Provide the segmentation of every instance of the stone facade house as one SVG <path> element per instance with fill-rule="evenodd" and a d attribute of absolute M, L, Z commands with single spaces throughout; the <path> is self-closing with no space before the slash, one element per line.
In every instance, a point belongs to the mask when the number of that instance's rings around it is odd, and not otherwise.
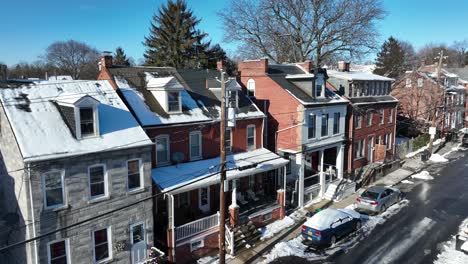
<path fill-rule="evenodd" d="M 315 199 L 333 198 L 336 187 L 343 179 L 345 136 L 345 125 L 346 109 L 348 102 L 326 87 L 327 73 L 325 69 L 311 69 L 311 63 L 307 62 L 299 64 L 270 64 L 267 59 L 241 61 L 238 66 L 241 81 L 246 91 L 259 107 L 267 116 L 267 131 L 265 135 L 269 148 L 290 161 L 287 167 L 287 178 L 288 184 L 287 201 L 296 206 L 301 207 Z"/>
<path fill-rule="evenodd" d="M 2 228 L 1 246 L 11 245 L 62 228 L 66 229 L 8 250 L 1 256 L 3 263 L 140 263 L 147 255 L 147 251 L 153 240 L 152 199 L 147 200 L 111 214 L 98 217 L 102 213 L 131 204 L 151 196 L 151 142 L 123 102 L 107 81 L 47 81 L 26 85 L 14 85 L 0 89 L 0 204 L 3 223 L 9 225 Z M 96 217 L 85 224 L 69 228 L 65 227 L 92 217 Z"/>
<path fill-rule="evenodd" d="M 347 171 L 356 179 L 364 175 L 365 177 L 366 166 L 380 164 L 386 160 L 393 159 L 394 153 L 394 146 L 396 130 L 396 109 L 398 100 L 390 95 L 390 91 L 392 79 L 367 72 L 362 72 L 354 71 L 349 69 L 349 63 L 340 62 L 337 70 L 328 70 L 329 77 L 328 82 L 331 88 L 335 90 L 349 100 L 348 109 L 346 119 L 346 139 L 347 137 L 346 156 L 347 158 L 345 162 Z"/>
<path fill-rule="evenodd" d="M 244 94 L 236 80 L 230 78 L 226 86 L 231 115 L 235 111 L 235 120 L 230 116 L 226 133 L 227 165 L 226 209 L 229 206 L 229 215 L 219 216 L 219 186 L 220 124 L 221 84 L 215 79 L 220 76 L 220 72 L 215 70 L 181 70 L 169 67 L 121 67 L 112 64 L 112 57 L 104 56 L 101 61 L 101 70 L 99 78 L 113 80 L 115 88 L 153 142 L 152 159 L 152 175 L 155 194 L 164 192 L 164 196 L 154 200 L 155 243 L 158 247 L 168 253 L 170 260 L 180 263 L 188 263 L 210 251 L 218 250 L 218 229 L 220 216 L 228 219 L 228 233 L 232 238 L 234 228 L 247 225 L 263 226 L 284 216 L 285 202 L 278 194 L 284 195 L 284 184 L 281 174 L 287 161 L 263 147 L 264 115 L 252 101 Z M 250 239 L 258 239 L 258 234 L 251 233 L 238 242 L 251 243 Z M 237 248 L 246 244 L 227 244 L 231 254 Z"/>

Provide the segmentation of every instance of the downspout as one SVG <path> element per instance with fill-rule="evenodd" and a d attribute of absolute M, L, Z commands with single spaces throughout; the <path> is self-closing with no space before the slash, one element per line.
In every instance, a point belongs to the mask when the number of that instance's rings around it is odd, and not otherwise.
<path fill-rule="evenodd" d="M 28 180 L 29 190 L 29 197 L 31 210 L 32 224 L 33 237 L 36 237 L 35 218 L 34 215 L 34 206 L 32 194 L 32 184 L 30 168 L 30 163 L 27 163 Z M 34 255 L 35 263 L 38 264 L 38 255 L 37 244 L 37 240 L 34 240 Z"/>
<path fill-rule="evenodd" d="M 265 127 L 267 127 L 266 132 L 264 135 L 265 139 L 263 140 L 265 141 L 264 143 L 265 145 L 263 146 L 267 146 L 268 149 L 268 116 L 266 112 L 266 101 L 264 101 L 263 104 L 263 112 L 265 116 L 264 118 L 264 122 L 263 126 L 264 125 L 262 129 L 263 130 L 265 131 Z"/>

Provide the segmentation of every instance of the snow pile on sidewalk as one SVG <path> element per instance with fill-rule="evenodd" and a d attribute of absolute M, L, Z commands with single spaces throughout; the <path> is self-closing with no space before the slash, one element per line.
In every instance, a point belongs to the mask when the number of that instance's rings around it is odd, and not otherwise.
<path fill-rule="evenodd" d="M 408 153 L 405 157 L 407 158 L 411 158 L 422 152 L 428 148 L 429 144 L 413 152 Z M 433 146 L 436 146 L 440 144 L 441 142 L 442 144 L 442 139 L 438 139 L 433 142 Z"/>
<path fill-rule="evenodd" d="M 434 262 L 434 264 L 464 264 L 468 263 L 468 254 L 464 254 L 464 253 L 455 249 L 456 241 L 456 239 L 454 235 L 451 240 L 444 243 L 440 254 L 437 255 L 437 258 Z M 464 227 L 468 225 L 468 218 L 466 219 L 465 219 L 460 227 L 460 231 Z M 468 242 L 466 242 L 461 246 L 467 246 L 468 248 Z"/>
<path fill-rule="evenodd" d="M 308 259 L 310 261 L 324 259 L 328 256 L 340 250 L 346 251 L 352 248 L 361 240 L 368 236 L 373 229 L 378 225 L 383 223 L 392 216 L 396 214 L 403 208 L 409 204 L 409 201 L 405 199 L 387 209 L 387 211 L 380 215 L 374 216 L 368 216 L 361 213 L 362 226 L 360 230 L 349 235 L 338 242 L 335 247 L 327 249 L 323 251 L 315 250 L 309 250 L 308 246 L 301 243 L 304 239 L 301 235 L 291 240 L 278 243 L 275 246 L 269 253 L 263 256 L 266 259 L 259 264 L 267 264 L 278 258 L 288 256 L 296 256 Z M 344 209 L 353 209 L 355 208 L 354 204 L 351 204 Z"/>
<path fill-rule="evenodd" d="M 429 160 L 433 162 L 439 163 L 446 162 L 449 160 L 447 159 L 443 156 L 439 154 L 432 154 Z"/>
<path fill-rule="evenodd" d="M 408 180 L 404 180 L 400 183 L 409 184 L 414 184 L 414 182 Z"/>
<path fill-rule="evenodd" d="M 415 174 L 411 176 L 411 178 L 425 180 L 432 180 L 435 178 L 431 176 L 428 171 L 422 171 L 419 173 Z"/>
<path fill-rule="evenodd" d="M 197 260 L 197 264 L 215 264 L 219 263 L 219 255 L 215 255 L 217 256 L 205 256 Z M 226 254 L 225 257 L 226 260 L 234 259 L 234 257 L 232 255 L 228 254 Z"/>
<path fill-rule="evenodd" d="M 260 239 L 263 240 L 273 237 L 276 233 L 278 233 L 287 228 L 293 225 L 295 222 L 293 219 L 288 216 L 287 215 L 284 219 L 280 220 L 278 220 L 262 228 L 262 235 Z"/>

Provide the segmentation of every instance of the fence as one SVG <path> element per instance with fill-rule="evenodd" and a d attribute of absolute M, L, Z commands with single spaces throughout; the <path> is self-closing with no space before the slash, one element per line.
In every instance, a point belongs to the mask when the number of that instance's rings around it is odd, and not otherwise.
<path fill-rule="evenodd" d="M 188 237 L 190 237 L 203 232 L 219 225 L 219 213 L 203 218 L 197 220 L 183 225 L 175 228 L 176 241 L 179 241 Z"/>
<path fill-rule="evenodd" d="M 409 141 L 402 143 L 398 145 L 395 145 L 395 155 L 400 159 L 404 159 L 408 153 L 410 153 L 419 149 L 422 147 L 426 146 L 428 143 L 430 138 L 428 134 L 423 134 L 419 136 L 409 140 Z"/>

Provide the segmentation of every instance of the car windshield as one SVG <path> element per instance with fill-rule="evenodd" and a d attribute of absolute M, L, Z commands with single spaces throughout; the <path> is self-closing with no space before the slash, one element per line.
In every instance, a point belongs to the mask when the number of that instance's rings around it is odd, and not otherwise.
<path fill-rule="evenodd" d="M 376 200 L 378 198 L 379 194 L 379 193 L 366 190 L 361 196 L 361 197 L 366 198 L 373 199 L 371 200 Z"/>

